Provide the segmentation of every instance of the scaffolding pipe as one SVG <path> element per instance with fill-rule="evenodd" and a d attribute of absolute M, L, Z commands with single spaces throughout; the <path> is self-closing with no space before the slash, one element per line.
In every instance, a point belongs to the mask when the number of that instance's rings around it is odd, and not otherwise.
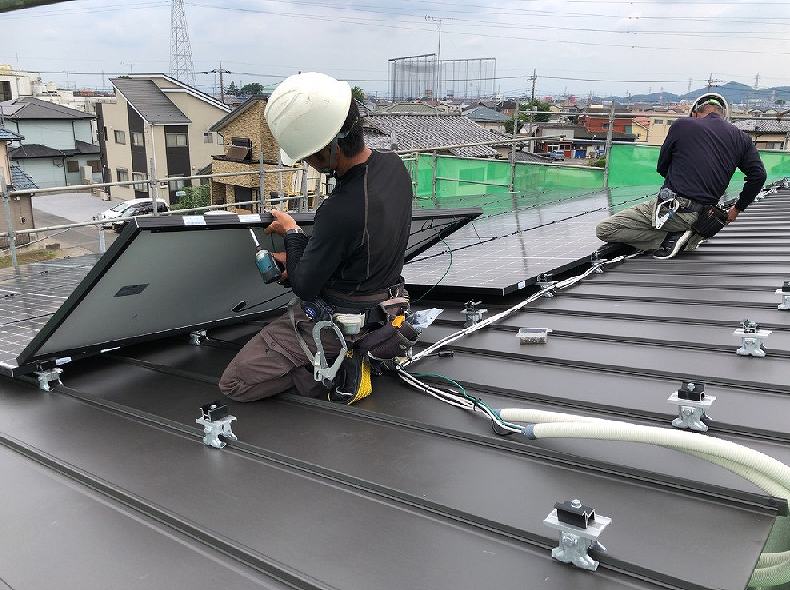
<path fill-rule="evenodd" d="M 0 192 L 2 196 L 3 205 L 8 231 L 5 235 L 7 238 L 12 265 L 15 270 L 19 268 L 17 256 L 16 237 L 12 215 L 10 200 L 9 188 L 6 182 L 4 170 L 0 168 Z"/>
<path fill-rule="evenodd" d="M 605 157 L 604 175 L 603 182 L 603 189 L 609 189 L 609 168 L 613 131 L 615 116 L 614 104 L 612 104 L 609 115 L 604 157 Z"/>

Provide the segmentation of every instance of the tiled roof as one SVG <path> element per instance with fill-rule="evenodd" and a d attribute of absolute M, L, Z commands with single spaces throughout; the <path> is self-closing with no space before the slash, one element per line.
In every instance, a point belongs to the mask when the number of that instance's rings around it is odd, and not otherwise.
<path fill-rule="evenodd" d="M 24 137 L 14 132 L 4 128 L 0 128 L 0 141 L 15 141 L 24 139 Z"/>
<path fill-rule="evenodd" d="M 189 118 L 171 101 L 153 81 L 149 79 L 120 77 L 111 79 L 112 83 L 121 93 L 138 113 L 148 122 L 152 124 L 187 124 L 191 122 Z"/>
<path fill-rule="evenodd" d="M 746 119 L 733 122 L 735 126 L 745 132 L 772 133 L 786 133 L 790 132 L 790 121 L 781 120 L 759 119 Z"/>
<path fill-rule="evenodd" d="M 483 128 L 463 115 L 437 115 L 393 114 L 374 114 L 365 117 L 365 140 L 368 146 L 375 149 L 391 149 L 393 140 L 398 150 L 421 148 L 428 148 L 436 146 L 489 141 L 501 138 L 501 134 Z M 456 148 L 448 150 L 454 155 L 472 157 L 489 157 L 498 155 L 496 150 L 489 146 L 475 146 L 471 147 Z"/>
<path fill-rule="evenodd" d="M 28 158 L 61 157 L 62 157 L 66 154 L 62 151 L 39 144 L 26 144 L 9 151 L 9 157 L 13 159 Z"/>
<path fill-rule="evenodd" d="M 11 171 L 11 184 L 14 190 L 26 190 L 39 188 L 34 182 L 32 178 L 17 164 L 11 163 L 10 167 Z"/>
<path fill-rule="evenodd" d="M 220 119 L 209 128 L 209 131 L 216 132 L 221 132 L 226 126 L 248 110 L 251 107 L 259 101 L 264 101 L 269 97 L 262 95 L 256 95 L 246 99 L 229 113 Z"/>
<path fill-rule="evenodd" d="M 10 106 L 13 108 L 7 110 L 4 108 L 5 115 L 8 119 L 15 120 L 44 119 L 44 120 L 59 119 L 66 119 L 70 120 L 81 119 L 95 119 L 94 115 L 90 114 L 36 98 L 32 97 L 22 97 L 15 100 Z"/>
<path fill-rule="evenodd" d="M 437 114 L 447 112 L 432 105 L 422 103 L 394 103 L 396 104 L 381 106 L 376 109 L 375 113 L 386 114 Z"/>
<path fill-rule="evenodd" d="M 498 123 L 510 120 L 512 119 L 506 115 L 495 110 L 481 105 L 468 110 L 464 114 L 473 121 L 480 122 L 494 122 Z"/>
<path fill-rule="evenodd" d="M 100 154 L 100 146 L 95 144 L 90 143 L 78 140 L 75 140 L 76 150 L 63 150 L 67 155 L 86 154 Z"/>

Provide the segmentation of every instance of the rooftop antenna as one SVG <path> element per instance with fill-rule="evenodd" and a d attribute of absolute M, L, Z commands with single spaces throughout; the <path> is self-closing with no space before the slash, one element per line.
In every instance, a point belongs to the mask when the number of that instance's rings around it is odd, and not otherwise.
<path fill-rule="evenodd" d="M 171 0 L 170 60 L 170 75 L 176 79 L 194 86 L 195 82 L 195 76 L 190 43 L 187 27 L 183 0 Z"/>

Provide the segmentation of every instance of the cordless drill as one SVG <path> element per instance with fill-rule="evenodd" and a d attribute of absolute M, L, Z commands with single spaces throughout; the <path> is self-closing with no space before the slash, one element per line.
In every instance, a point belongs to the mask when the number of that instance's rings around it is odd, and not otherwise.
<path fill-rule="evenodd" d="M 282 274 L 278 265 L 271 252 L 263 248 L 258 241 L 256 236 L 251 228 L 250 233 L 255 246 L 255 259 L 256 265 L 263 279 L 264 283 L 270 284 L 279 280 Z"/>

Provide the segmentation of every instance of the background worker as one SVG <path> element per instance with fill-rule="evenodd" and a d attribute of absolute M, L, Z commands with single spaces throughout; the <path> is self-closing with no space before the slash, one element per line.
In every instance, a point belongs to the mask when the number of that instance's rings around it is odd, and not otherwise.
<path fill-rule="evenodd" d="M 308 238 L 289 214 L 272 210 L 275 220 L 265 231 L 284 236 L 286 250 L 275 257 L 285 266 L 290 286 L 302 302 L 319 302 L 339 313 L 375 313 L 376 306 L 404 288 L 401 274 L 410 231 L 412 212 L 412 187 L 410 175 L 398 155 L 369 150 L 364 144 L 362 120 L 348 84 L 319 73 L 304 73 L 289 77 L 274 90 L 266 106 L 265 115 L 269 128 L 283 151 L 283 161 L 289 164 L 302 159 L 319 171 L 337 177 L 336 187 L 315 213 L 312 235 Z M 224 394 L 238 401 L 252 401 L 271 396 L 293 388 L 301 395 L 316 396 L 327 393 L 327 388 L 314 380 L 312 367 L 299 338 L 316 354 L 312 336 L 313 320 L 305 314 L 303 306 L 296 305 L 291 308 L 293 319 L 287 314 L 271 322 L 247 343 L 226 368 L 218 385 Z M 341 348 L 338 337 L 328 329 L 322 340 L 330 364 Z"/>
<path fill-rule="evenodd" d="M 693 226 L 707 209 L 717 204 L 729 184 L 737 167 L 746 175 L 744 186 L 737 201 L 727 212 L 727 223 L 732 222 L 751 204 L 766 180 L 766 173 L 759 155 L 749 136 L 727 121 L 727 104 L 722 96 L 713 93 L 700 96 L 692 107 L 690 117 L 676 120 L 672 125 L 660 151 L 656 172 L 666 179 L 658 198 L 623 211 L 599 223 L 596 230 L 598 238 L 608 243 L 628 245 L 638 250 L 653 251 L 654 258 L 665 259 L 674 257 L 685 248 L 693 250 L 703 238 L 695 233 Z M 677 208 L 657 229 L 656 209 L 658 205 L 660 213 L 668 213 L 673 206 Z"/>

